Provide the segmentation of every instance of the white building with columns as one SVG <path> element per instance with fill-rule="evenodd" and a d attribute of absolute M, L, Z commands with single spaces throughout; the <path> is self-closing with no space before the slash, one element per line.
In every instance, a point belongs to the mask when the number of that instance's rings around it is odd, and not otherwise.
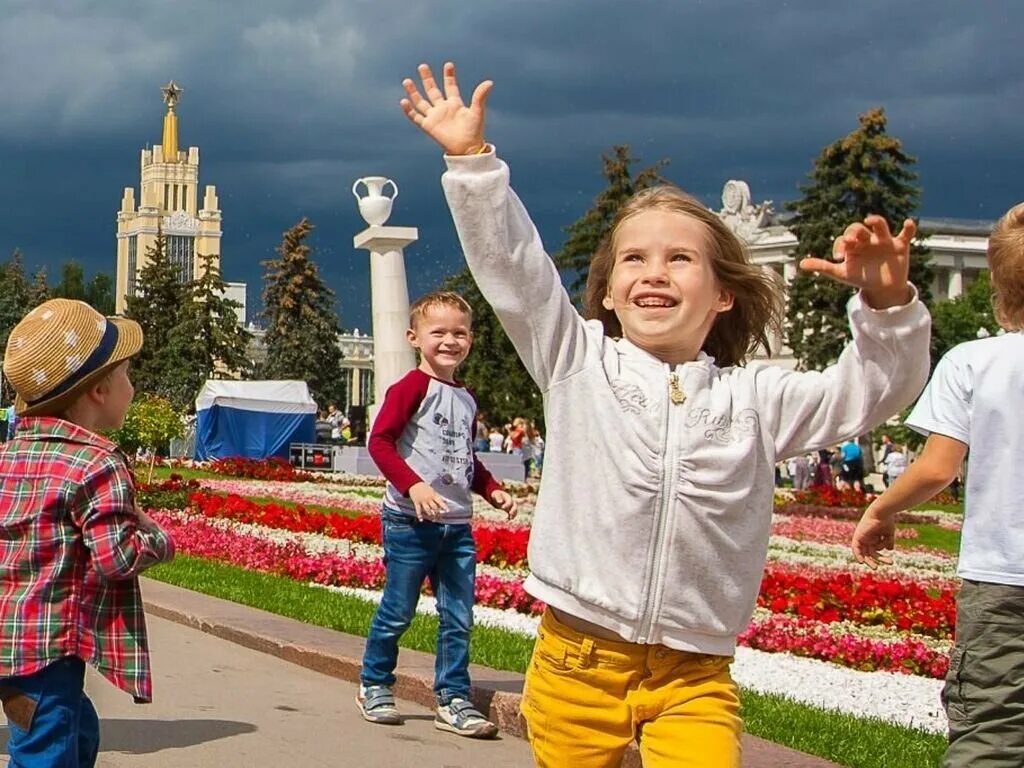
<path fill-rule="evenodd" d="M 987 269 L 986 253 L 993 221 L 943 218 L 920 218 L 919 228 L 922 235 L 918 242 L 927 249 L 934 275 L 931 291 L 933 298 L 955 298 L 961 295 L 982 270 Z M 754 262 L 777 273 L 786 286 L 796 277 L 801 254 L 796 254 L 797 238 L 773 211 L 771 200 L 753 205 L 749 187 L 745 181 L 731 180 L 724 185 L 722 196 L 722 208 L 717 214 L 747 245 Z M 793 368 L 795 361 L 780 337 L 773 339 L 771 359 L 780 365 Z"/>

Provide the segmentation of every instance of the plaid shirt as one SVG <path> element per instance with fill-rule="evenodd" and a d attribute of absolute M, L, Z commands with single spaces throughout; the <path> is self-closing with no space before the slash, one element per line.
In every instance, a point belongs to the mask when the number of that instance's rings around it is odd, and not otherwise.
<path fill-rule="evenodd" d="M 174 544 L 163 531 L 140 527 L 135 511 L 134 482 L 123 453 L 110 441 L 68 421 L 50 417 L 29 417 L 20 421 L 14 439 L 0 446 L 0 677 L 32 674 L 63 656 L 74 655 L 92 663 L 107 679 L 142 702 L 150 702 L 152 685 L 145 619 L 137 575 L 148 566 L 173 558 Z"/>

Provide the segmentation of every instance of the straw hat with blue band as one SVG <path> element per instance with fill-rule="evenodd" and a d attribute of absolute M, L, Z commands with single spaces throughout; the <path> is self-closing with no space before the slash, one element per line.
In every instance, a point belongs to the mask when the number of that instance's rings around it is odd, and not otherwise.
<path fill-rule="evenodd" d="M 106 318 L 85 302 L 67 299 L 52 299 L 40 305 L 25 316 L 11 331 L 4 358 L 3 371 L 16 392 L 15 411 L 19 416 L 54 415 L 62 413 L 81 393 L 105 375 L 116 365 L 136 355 L 141 349 L 144 336 L 137 322 L 120 318 Z"/>

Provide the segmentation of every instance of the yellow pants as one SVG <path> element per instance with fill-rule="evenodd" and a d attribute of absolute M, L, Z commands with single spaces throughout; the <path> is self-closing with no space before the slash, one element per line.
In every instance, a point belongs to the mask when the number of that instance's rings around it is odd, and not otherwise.
<path fill-rule="evenodd" d="M 543 616 L 526 681 L 521 707 L 537 766 L 544 768 L 617 768 L 630 743 L 637 740 L 645 768 L 737 768 L 740 764 L 740 737 L 742 729 L 738 691 L 728 671 L 732 658 L 677 651 L 662 646 L 615 642 L 584 635 L 560 623 L 549 610 Z"/>

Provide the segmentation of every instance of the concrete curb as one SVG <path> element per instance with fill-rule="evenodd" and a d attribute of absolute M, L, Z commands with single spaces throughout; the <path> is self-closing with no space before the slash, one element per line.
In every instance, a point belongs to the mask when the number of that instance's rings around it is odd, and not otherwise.
<path fill-rule="evenodd" d="M 251 649 L 266 653 L 315 671 L 350 682 L 358 682 L 364 639 L 320 627 L 143 577 L 143 594 L 147 612 Z M 519 714 L 523 675 L 471 665 L 472 702 L 498 725 L 504 735 L 523 738 L 525 734 Z M 430 708 L 434 705 L 433 684 L 435 656 L 402 648 L 395 689 L 396 696 Z M 745 734 L 743 738 L 744 764 L 748 768 L 837 768 L 833 763 Z M 638 750 L 630 749 L 621 768 L 641 768 Z"/>

